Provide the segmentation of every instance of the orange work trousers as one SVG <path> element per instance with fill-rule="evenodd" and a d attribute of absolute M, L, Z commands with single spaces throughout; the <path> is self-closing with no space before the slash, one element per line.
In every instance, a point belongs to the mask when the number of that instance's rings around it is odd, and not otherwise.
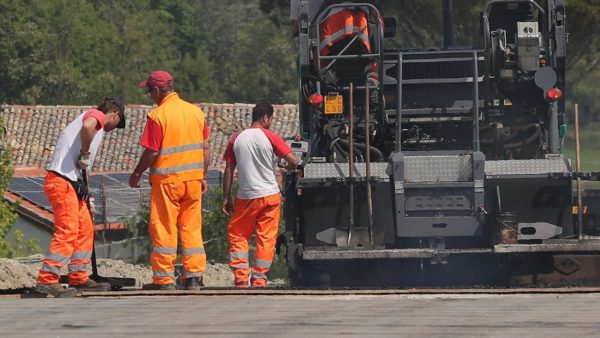
<path fill-rule="evenodd" d="M 202 277 L 206 267 L 206 256 L 203 244 L 202 233 L 202 185 L 201 180 L 189 180 L 189 181 L 153 184 L 151 188 L 150 217 L 149 230 L 153 248 L 151 256 L 151 262 L 153 273 L 153 283 L 159 285 L 175 283 L 174 265 L 177 257 L 178 231 L 181 242 L 182 256 L 181 260 L 184 270 L 183 279 L 195 277 Z"/>
<path fill-rule="evenodd" d="M 267 282 L 266 274 L 269 270 L 273 258 L 280 217 L 281 193 L 254 199 L 243 199 L 235 198 L 233 215 L 228 226 L 228 237 L 230 249 L 230 266 L 233 270 L 236 285 L 246 284 L 251 277 L 252 286 L 265 286 Z M 249 247 L 248 243 L 252 236 L 256 230 L 255 265 L 251 270 L 248 259 Z"/>
<path fill-rule="evenodd" d="M 45 178 L 44 190 L 53 209 L 55 230 L 49 246 L 48 255 L 44 261 L 38 276 L 38 284 L 51 284 L 59 282 L 61 268 L 68 263 L 68 279 L 70 285 L 77 285 L 85 283 L 89 279 L 88 270 L 93 248 L 93 223 L 86 202 L 78 200 L 75 190 L 70 181 L 52 172 L 48 172 Z"/>

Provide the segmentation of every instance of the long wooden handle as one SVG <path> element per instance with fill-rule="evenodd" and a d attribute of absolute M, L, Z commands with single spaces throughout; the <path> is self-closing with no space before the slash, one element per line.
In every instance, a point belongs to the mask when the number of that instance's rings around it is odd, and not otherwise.
<path fill-rule="evenodd" d="M 583 239 L 583 221 L 582 198 L 581 180 L 578 176 L 576 180 L 577 195 L 578 215 L 578 237 L 580 240 Z M 580 149 L 579 126 L 579 112 L 578 105 L 577 102 L 574 106 L 575 124 L 575 129 L 576 159 L 576 171 L 579 173 L 581 170 L 580 155 Z"/>

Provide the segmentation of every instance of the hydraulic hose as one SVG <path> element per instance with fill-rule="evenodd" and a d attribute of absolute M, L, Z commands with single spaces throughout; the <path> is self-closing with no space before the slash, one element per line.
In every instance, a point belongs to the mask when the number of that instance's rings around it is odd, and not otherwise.
<path fill-rule="evenodd" d="M 533 142 L 540 136 L 541 132 L 541 128 L 539 124 L 536 124 L 536 127 L 534 133 L 530 136 L 519 142 L 509 143 L 505 144 L 504 147 L 505 150 L 512 150 L 517 149 Z"/>

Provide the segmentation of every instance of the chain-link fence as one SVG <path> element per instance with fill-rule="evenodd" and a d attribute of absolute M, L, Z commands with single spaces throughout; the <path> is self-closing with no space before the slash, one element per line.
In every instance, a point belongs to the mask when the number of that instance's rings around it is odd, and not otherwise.
<path fill-rule="evenodd" d="M 94 202 L 96 211 L 94 221 L 97 226 L 106 225 L 108 229 L 110 224 L 121 224 L 125 221 L 134 218 L 142 213 L 144 207 L 149 204 L 150 192 L 150 186 L 146 175 L 144 175 L 139 188 L 130 188 L 121 183 L 116 183 L 110 180 L 103 180 L 91 185 L 91 190 L 94 197 Z M 222 185 L 223 175 L 221 171 L 211 170 L 206 174 L 206 179 L 209 186 L 218 186 Z M 209 198 L 203 198 L 203 209 L 207 209 L 214 206 L 207 205 Z"/>
<path fill-rule="evenodd" d="M 137 262 L 144 259 L 144 253 L 149 245 L 146 231 L 138 231 L 137 227 L 147 228 L 147 209 L 150 198 L 150 185 L 145 174 L 139 188 L 130 188 L 121 183 L 116 183 L 107 178 L 92 183 L 91 187 L 96 211 L 94 221 L 97 231 L 97 241 L 96 248 L 97 256 L 103 258 L 119 259 L 129 262 Z M 203 196 L 203 211 L 220 208 L 220 205 L 211 205 L 211 201 L 215 201 L 212 195 L 217 190 L 213 189 L 222 185 L 223 175 L 221 171 L 209 171 L 205 177 L 210 188 L 208 193 Z"/>

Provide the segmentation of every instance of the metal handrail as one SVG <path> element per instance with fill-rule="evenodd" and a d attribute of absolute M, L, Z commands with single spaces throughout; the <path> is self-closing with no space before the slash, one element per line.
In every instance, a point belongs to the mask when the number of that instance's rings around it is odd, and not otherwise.
<path fill-rule="evenodd" d="M 383 76 L 383 69 L 382 65 L 383 55 L 383 30 L 380 21 L 381 15 L 378 9 L 374 5 L 367 3 L 343 3 L 341 4 L 336 4 L 328 6 L 325 10 L 321 11 L 314 22 L 317 24 L 316 31 L 316 40 L 318 44 L 320 41 L 320 30 L 319 28 L 324 19 L 329 12 L 337 8 L 349 8 L 366 7 L 376 13 L 378 19 L 377 22 L 377 37 L 376 42 L 377 54 L 365 54 L 372 58 L 378 58 L 378 69 L 380 80 Z M 358 36 L 358 35 L 337 55 L 333 57 L 329 56 L 324 58 L 320 55 L 320 50 L 317 51 L 317 66 L 318 74 L 321 75 L 321 60 L 330 59 L 334 60 L 325 68 L 327 68 L 339 58 L 365 58 L 365 55 L 341 55 L 347 48 Z M 380 96 L 384 96 L 382 92 Z"/>

